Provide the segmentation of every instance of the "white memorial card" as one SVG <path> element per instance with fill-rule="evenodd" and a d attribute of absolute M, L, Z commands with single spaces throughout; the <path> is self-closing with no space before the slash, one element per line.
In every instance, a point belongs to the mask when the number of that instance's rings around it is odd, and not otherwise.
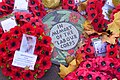
<path fill-rule="evenodd" d="M 29 67 L 30 70 L 34 70 L 35 62 L 36 64 L 37 55 L 33 55 L 24 53 L 19 51 L 15 51 L 15 52 L 12 64 L 14 66 L 21 67 L 22 68 Z"/>
<path fill-rule="evenodd" d="M 1 3 L 3 1 L 1 0 L 0 0 Z"/>
<path fill-rule="evenodd" d="M 4 31 L 5 32 L 11 30 L 9 29 L 16 27 L 14 26 L 18 26 L 17 25 L 15 18 L 16 17 L 11 17 L 3 21 L 1 21 L 1 25 Z"/>
<path fill-rule="evenodd" d="M 23 52 L 30 54 L 34 54 L 34 51 L 36 43 L 36 37 L 34 36 L 29 35 L 25 34 L 23 34 L 22 41 L 20 48 L 20 51 Z"/>
<path fill-rule="evenodd" d="M 15 0 L 14 6 L 14 10 L 28 10 L 28 0 Z"/>

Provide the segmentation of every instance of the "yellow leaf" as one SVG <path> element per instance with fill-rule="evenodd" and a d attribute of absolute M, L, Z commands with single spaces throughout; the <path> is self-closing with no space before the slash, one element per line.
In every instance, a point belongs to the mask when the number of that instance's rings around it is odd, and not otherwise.
<path fill-rule="evenodd" d="M 115 7 L 119 5 L 120 4 L 120 0 L 112 0 L 113 3 Z"/>
<path fill-rule="evenodd" d="M 120 16 L 120 11 L 118 12 L 114 15 L 114 19 L 112 23 L 108 24 L 108 29 L 106 30 L 110 30 L 113 34 L 118 34 L 119 36 L 120 32 L 120 18 L 119 14 Z"/>
<path fill-rule="evenodd" d="M 83 2 L 80 2 L 77 8 L 78 11 L 81 12 L 79 11 L 84 11 L 85 10 L 87 5 L 87 1 Z"/>
<path fill-rule="evenodd" d="M 116 41 L 116 37 L 118 37 L 118 34 L 114 34 L 110 35 L 106 33 L 102 33 L 102 40 L 103 42 L 107 42 L 111 44 L 115 44 L 116 43 L 115 39 Z"/>
<path fill-rule="evenodd" d="M 85 34 L 90 35 L 96 33 L 99 35 L 102 33 L 99 33 L 96 31 L 94 29 L 90 22 L 91 21 L 86 20 L 83 25 L 84 27 L 84 34 L 87 33 Z"/>
<path fill-rule="evenodd" d="M 77 68 L 80 63 L 81 61 L 82 63 L 82 59 L 79 58 L 82 58 L 82 55 L 79 55 L 78 57 L 70 62 L 68 67 L 63 66 L 65 65 L 60 64 L 60 70 L 59 74 L 61 78 L 63 78 L 67 75 L 72 72 L 76 69 L 77 69 Z M 78 60 L 77 61 L 77 59 L 78 59 Z M 77 64 L 77 62 L 78 62 L 78 63 Z"/>

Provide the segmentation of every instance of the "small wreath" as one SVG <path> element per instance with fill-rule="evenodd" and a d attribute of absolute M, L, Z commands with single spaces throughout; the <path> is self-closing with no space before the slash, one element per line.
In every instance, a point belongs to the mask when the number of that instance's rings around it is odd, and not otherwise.
<path fill-rule="evenodd" d="M 9 77 L 9 79 L 16 80 L 33 80 L 39 78 L 41 78 L 45 73 L 49 68 L 50 70 L 51 64 L 51 60 L 50 62 L 51 56 L 51 49 L 52 51 L 51 43 L 51 39 L 50 37 L 45 35 L 43 29 L 39 27 L 33 27 L 31 24 L 27 23 L 20 27 L 21 26 L 17 26 L 11 29 L 10 30 L 9 32 L 5 32 L 0 39 L 0 64 L 2 71 L 2 72 L 4 75 Z M 33 70 L 29 70 L 29 68 L 25 68 L 25 69 L 23 68 L 12 66 L 12 63 L 15 51 L 20 49 L 20 44 L 22 39 L 22 35 L 24 34 L 26 34 L 30 35 L 35 36 L 37 37 L 36 42 L 35 51 L 34 49 L 34 54 L 37 55 L 37 59 L 35 64 L 34 71 Z"/>

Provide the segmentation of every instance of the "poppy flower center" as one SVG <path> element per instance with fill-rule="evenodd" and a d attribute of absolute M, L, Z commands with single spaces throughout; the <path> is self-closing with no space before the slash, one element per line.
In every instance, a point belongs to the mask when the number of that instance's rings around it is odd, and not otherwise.
<path fill-rule="evenodd" d="M 93 46 L 93 43 L 91 41 L 90 46 Z"/>
<path fill-rule="evenodd" d="M 15 76 L 20 77 L 20 73 L 18 72 L 16 72 Z"/>
<path fill-rule="evenodd" d="M 13 47 L 17 44 L 14 42 L 12 42 L 11 45 Z"/>
<path fill-rule="evenodd" d="M 87 77 L 88 79 L 92 79 L 92 75 L 90 73 Z"/>
<path fill-rule="evenodd" d="M 28 73 L 27 72 L 26 77 L 30 77 L 30 73 Z"/>
<path fill-rule="evenodd" d="M 20 32 L 17 30 L 15 30 L 15 34 L 18 34 Z"/>
<path fill-rule="evenodd" d="M 31 1 L 31 4 L 34 5 L 35 3 L 35 1 Z"/>
<path fill-rule="evenodd" d="M 20 19 L 23 19 L 24 18 L 23 15 L 20 15 Z"/>
<path fill-rule="evenodd" d="M 41 60 L 40 59 L 39 55 L 37 58 L 37 61 Z"/>
<path fill-rule="evenodd" d="M 112 55 L 115 53 L 112 51 L 111 50 L 109 54 Z"/>
<path fill-rule="evenodd" d="M 104 62 L 103 60 L 101 63 L 102 66 L 105 66 L 106 64 L 105 60 Z"/>
<path fill-rule="evenodd" d="M 101 77 L 97 76 L 99 77 L 96 77 L 96 80 L 101 80 Z"/>
<path fill-rule="evenodd" d="M 2 57 L 1 62 L 1 63 L 5 63 L 5 61 Z"/>
<path fill-rule="evenodd" d="M 30 31 L 30 28 L 27 28 L 26 31 Z"/>
<path fill-rule="evenodd" d="M 84 50 L 82 50 L 81 53 L 84 53 Z"/>
<path fill-rule="evenodd" d="M 47 57 L 49 54 L 49 52 L 47 50 L 46 53 Z"/>
<path fill-rule="evenodd" d="M 98 21 L 98 19 L 94 19 L 94 22 L 97 23 Z"/>
<path fill-rule="evenodd" d="M 89 64 L 87 64 L 86 67 L 89 68 L 92 66 Z"/>
<path fill-rule="evenodd" d="M 39 45 L 37 48 L 38 51 L 42 49 L 41 48 Z"/>
<path fill-rule="evenodd" d="M 1 15 L 4 13 L 0 12 L 0 16 Z"/>
<path fill-rule="evenodd" d="M 5 52 L 5 49 L 3 48 L 0 49 L 2 50 L 0 51 Z"/>
<path fill-rule="evenodd" d="M 78 79 L 81 80 L 85 77 L 82 76 L 79 76 Z"/>
<path fill-rule="evenodd" d="M 27 21 L 30 21 L 30 18 L 26 18 Z"/>
<path fill-rule="evenodd" d="M 113 43 L 110 47 L 110 48 L 114 48 L 114 47 Z"/>
<path fill-rule="evenodd" d="M 70 3 L 68 4 L 72 4 L 72 1 L 71 0 L 67 1 Z"/>
<path fill-rule="evenodd" d="M 45 43 L 43 44 L 47 44 L 47 40 L 42 41 Z"/>
<path fill-rule="evenodd" d="M 44 60 L 43 63 L 44 66 L 47 65 L 47 64 Z"/>
<path fill-rule="evenodd" d="M 100 24 L 99 23 L 98 28 L 101 28 L 103 26 Z"/>
<path fill-rule="evenodd" d="M 36 15 L 39 16 L 40 16 L 40 12 L 37 12 Z"/>
<path fill-rule="evenodd" d="M 87 52 L 91 52 L 91 49 L 89 48 L 86 49 Z"/>
<path fill-rule="evenodd" d="M 7 40 L 9 40 L 9 37 L 4 38 Z"/>
<path fill-rule="evenodd" d="M 94 17 L 95 15 L 96 14 L 92 13 L 91 16 Z"/>
<path fill-rule="evenodd" d="M 32 22 L 32 26 L 35 26 L 35 24 L 36 23 Z"/>
<path fill-rule="evenodd" d="M 5 2 L 8 4 L 10 4 L 10 1 L 8 0 Z"/>
<path fill-rule="evenodd" d="M 39 8 L 40 7 L 36 6 L 35 9 L 38 10 Z"/>
<path fill-rule="evenodd" d="M 7 71 L 11 72 L 12 70 L 9 68 L 7 68 Z"/>
<path fill-rule="evenodd" d="M 12 54 L 8 54 L 8 57 L 12 57 Z"/>
<path fill-rule="evenodd" d="M 90 58 L 89 55 L 86 55 L 85 57 L 86 59 Z"/>
<path fill-rule="evenodd" d="M 119 72 L 120 72 L 120 67 L 116 70 Z"/>
<path fill-rule="evenodd" d="M 2 9 L 6 9 L 6 6 L 2 6 Z"/>
<path fill-rule="evenodd" d="M 112 69 L 114 67 L 114 63 L 110 63 L 109 67 L 110 66 Z"/>
<path fill-rule="evenodd" d="M 73 7 L 69 6 L 69 9 L 72 10 L 72 8 Z"/>

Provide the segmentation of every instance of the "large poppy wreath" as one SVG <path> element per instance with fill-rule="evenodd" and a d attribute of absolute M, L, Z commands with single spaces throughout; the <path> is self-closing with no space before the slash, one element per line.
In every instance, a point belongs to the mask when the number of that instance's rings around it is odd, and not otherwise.
<path fill-rule="evenodd" d="M 9 30 L 11 31 L 4 33 L 0 39 L 0 66 L 2 70 L 2 72 L 4 75 L 9 77 L 9 79 L 16 80 L 33 80 L 39 78 L 41 78 L 45 73 L 51 66 L 51 60 L 50 62 L 52 48 L 51 45 L 51 39 L 50 37 L 45 35 L 43 29 L 39 27 L 33 27 L 31 24 L 27 23 L 20 27 L 21 26 L 17 26 Z M 34 70 L 30 70 L 25 68 L 25 69 L 23 68 L 12 66 L 12 63 L 15 51 L 20 49 L 21 39 L 22 41 L 22 36 L 23 34 L 27 34 L 30 35 L 35 36 L 37 37 L 36 42 L 35 51 L 34 49 L 34 54 L 37 55 L 37 60 L 35 64 Z"/>
<path fill-rule="evenodd" d="M 92 36 L 92 35 L 87 39 L 85 40 L 85 44 L 81 47 L 78 49 L 76 53 L 79 54 L 83 55 L 83 60 L 80 64 L 78 69 L 71 73 L 67 75 L 64 79 L 65 80 L 112 80 L 114 78 L 120 79 L 120 57 L 119 59 L 120 53 L 120 42 L 118 41 L 119 39 L 116 40 L 117 44 L 113 44 L 115 45 L 107 43 L 106 44 L 106 53 L 105 51 L 106 56 L 102 57 L 103 56 L 97 56 L 96 58 L 95 53 L 95 48 L 94 48 L 92 39 L 94 38 L 98 38 L 100 36 L 96 35 Z"/>

